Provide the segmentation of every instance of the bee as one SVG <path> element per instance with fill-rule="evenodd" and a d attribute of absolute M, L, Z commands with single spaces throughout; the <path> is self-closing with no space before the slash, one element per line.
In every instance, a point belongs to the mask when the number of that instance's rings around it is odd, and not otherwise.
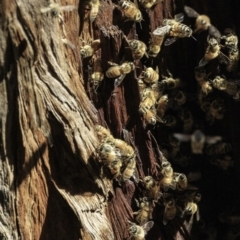
<path fill-rule="evenodd" d="M 139 108 L 140 110 L 142 106 L 143 106 L 148 109 L 153 109 L 155 105 L 156 101 L 156 99 L 154 93 L 151 89 L 147 88 L 144 90 L 143 91 L 141 95 L 142 99 L 142 102 L 141 100 Z"/>
<path fill-rule="evenodd" d="M 233 30 L 228 28 L 229 29 L 225 29 L 224 33 L 228 35 L 226 35 L 221 37 L 225 42 L 225 47 L 228 48 L 228 55 L 227 53 L 229 60 L 230 58 L 230 63 L 226 66 L 226 70 L 229 72 L 233 72 L 237 69 L 238 65 L 239 57 L 239 50 L 237 44 L 238 46 L 238 38 L 236 34 Z"/>
<path fill-rule="evenodd" d="M 185 206 L 184 210 L 183 210 L 185 214 L 190 215 L 194 215 L 198 210 L 198 205 L 195 203 L 191 201 L 188 201 Z"/>
<path fill-rule="evenodd" d="M 98 58 L 94 60 L 93 68 L 93 72 L 91 76 L 91 80 L 92 79 L 95 90 L 95 92 L 104 78 L 103 69 L 102 70 L 101 60 L 102 59 Z"/>
<path fill-rule="evenodd" d="M 153 31 L 153 34 L 159 36 L 164 36 L 166 35 L 173 38 L 168 38 L 164 43 L 165 46 L 167 46 L 173 43 L 179 38 L 190 37 L 192 34 L 192 29 L 184 24 L 180 23 L 184 20 L 184 14 L 180 13 L 176 15 L 175 14 L 174 19 L 164 19 L 162 23 L 163 27 L 159 27 Z"/>
<path fill-rule="evenodd" d="M 116 159 L 112 161 L 108 164 L 107 165 L 107 166 L 109 169 L 114 179 L 121 175 L 122 162 L 120 158 L 116 158 Z"/>
<path fill-rule="evenodd" d="M 95 128 L 97 135 L 100 139 L 102 141 L 106 140 L 106 138 L 110 138 L 114 139 L 109 130 L 100 125 L 96 125 Z"/>
<path fill-rule="evenodd" d="M 126 181 L 129 180 L 132 176 L 135 181 L 135 182 L 139 183 L 137 182 L 139 182 L 139 177 L 136 167 L 136 160 L 135 158 L 131 158 L 127 163 L 125 168 L 122 172 L 122 176 L 121 176 L 123 181 Z"/>
<path fill-rule="evenodd" d="M 160 184 L 163 188 L 163 189 L 167 191 L 170 188 L 174 190 L 175 190 L 176 187 L 176 183 L 173 178 L 173 168 L 171 166 L 170 162 L 166 161 L 163 161 L 161 165 L 161 173 L 163 177 L 160 182 Z"/>
<path fill-rule="evenodd" d="M 221 36 L 221 40 L 222 38 L 225 42 L 225 46 L 230 49 L 237 49 L 238 42 L 238 38 L 236 34 L 232 29 L 228 28 L 224 30 L 224 33 L 228 35 Z"/>
<path fill-rule="evenodd" d="M 169 72 L 168 71 L 169 77 L 164 77 L 164 79 L 158 84 L 160 85 L 160 89 L 163 91 L 165 90 L 169 90 L 180 87 L 182 84 L 181 80 L 178 78 L 175 79 L 173 78 L 171 73 Z"/>
<path fill-rule="evenodd" d="M 196 67 L 195 70 L 195 77 L 198 83 L 201 88 L 202 92 L 206 95 L 207 95 L 211 92 L 212 92 L 213 89 L 212 88 L 211 83 L 212 82 L 208 81 L 208 77 L 210 73 L 208 75 L 205 70 L 205 69 L 200 68 Z"/>
<path fill-rule="evenodd" d="M 165 36 L 161 36 L 155 35 L 151 33 L 150 32 L 151 36 L 150 43 L 148 49 L 148 56 L 152 57 L 156 57 L 160 51 L 161 49 L 162 44 L 164 40 Z"/>
<path fill-rule="evenodd" d="M 170 199 L 166 201 L 164 201 L 164 207 L 165 205 L 163 219 L 163 224 L 165 225 L 167 224 L 169 220 L 173 220 L 175 217 L 177 210 L 176 204 L 174 199 L 170 198 L 172 199 Z"/>
<path fill-rule="evenodd" d="M 120 65 L 113 63 L 109 61 L 108 63 L 112 66 L 106 71 L 106 76 L 109 78 L 116 78 L 114 84 L 115 87 L 119 86 L 127 74 L 134 70 L 135 68 L 135 66 L 133 62 L 124 62 Z"/>
<path fill-rule="evenodd" d="M 80 48 L 80 53 L 83 58 L 91 57 L 96 51 L 100 49 L 100 39 L 95 39 L 97 40 L 90 41 L 89 44 L 87 44 L 84 46 Z"/>
<path fill-rule="evenodd" d="M 158 201 L 158 200 L 161 196 L 160 190 L 160 186 L 159 182 L 155 181 L 157 180 L 154 180 L 152 176 L 148 176 L 144 177 L 143 181 L 144 187 L 145 187 L 147 191 L 147 195 L 149 199 L 153 199 L 154 201 Z"/>
<path fill-rule="evenodd" d="M 179 106 L 183 105 L 186 101 L 186 95 L 183 91 L 179 90 L 178 90 L 174 92 L 173 96 L 173 100 L 176 102 L 177 106 Z"/>
<path fill-rule="evenodd" d="M 227 109 L 225 109 L 224 100 L 222 98 L 218 98 L 216 99 L 212 102 L 211 103 L 209 108 L 207 112 L 207 120 L 212 121 L 215 119 L 223 119 L 225 110 Z"/>
<path fill-rule="evenodd" d="M 149 9 L 153 6 L 163 1 L 164 0 L 141 0 L 139 1 L 142 6 L 146 9 Z"/>
<path fill-rule="evenodd" d="M 174 173 L 173 176 L 174 180 L 176 183 L 176 188 L 178 191 L 182 191 L 186 189 L 188 184 L 187 178 L 185 174 L 181 173 Z"/>
<path fill-rule="evenodd" d="M 221 143 L 217 143 L 213 145 L 208 146 L 206 149 L 206 153 L 209 155 L 218 155 L 225 154 L 231 152 L 232 148 L 231 144 L 229 143 L 223 142 L 219 142 Z"/>
<path fill-rule="evenodd" d="M 50 3 L 48 7 L 45 7 L 40 9 L 41 13 L 51 12 L 52 15 L 56 17 L 60 17 L 58 18 L 63 22 L 64 22 L 63 18 L 60 13 L 60 11 L 71 11 L 77 8 L 76 7 L 75 5 L 71 5 L 61 6 L 57 3 Z"/>
<path fill-rule="evenodd" d="M 197 154 L 203 154 L 203 150 L 204 146 L 205 143 L 212 144 L 216 143 L 217 141 L 221 141 L 222 137 L 220 136 L 207 136 L 200 130 L 195 130 L 192 135 L 191 135 L 176 133 L 174 135 L 178 140 L 183 141 L 190 141 L 191 143 L 191 145 L 192 153 Z"/>
<path fill-rule="evenodd" d="M 139 109 L 139 113 L 143 115 L 144 119 L 145 120 L 147 124 L 154 125 L 157 123 L 156 114 L 156 110 L 154 109 L 150 109 L 146 108 L 143 104 Z"/>
<path fill-rule="evenodd" d="M 132 146 L 131 146 L 124 141 L 120 139 L 114 139 L 114 144 L 116 149 L 119 150 L 120 156 L 121 154 L 121 159 L 125 162 L 130 160 L 131 159 L 135 158 L 135 152 Z"/>
<path fill-rule="evenodd" d="M 143 42 L 139 40 L 132 40 L 128 41 L 129 44 L 129 48 L 131 49 L 133 58 L 134 60 L 141 59 L 145 54 L 147 57 L 147 51 L 146 53 L 147 48 L 146 44 Z"/>
<path fill-rule="evenodd" d="M 141 77 L 142 79 L 143 77 L 144 82 L 149 83 L 149 84 L 154 83 L 158 81 L 159 77 L 158 71 L 153 70 L 153 68 L 149 67 L 147 68 L 145 68 L 143 72 L 142 70 Z"/>
<path fill-rule="evenodd" d="M 129 226 L 128 232 L 130 233 L 131 237 L 133 237 L 134 240 L 144 240 L 145 238 L 145 236 L 149 230 L 153 227 L 154 223 L 153 221 L 150 221 L 141 226 L 138 225 L 132 222 L 128 221 L 130 224 L 130 228 Z"/>
<path fill-rule="evenodd" d="M 139 80 L 138 78 L 138 86 L 140 95 L 142 95 L 142 93 L 146 88 L 147 90 L 148 85 L 140 78 Z"/>
<path fill-rule="evenodd" d="M 201 67 L 205 65 L 210 61 L 216 58 L 218 58 L 221 64 L 222 63 L 228 65 L 230 62 L 229 58 L 224 54 L 220 51 L 221 47 L 218 42 L 215 38 L 210 38 L 208 35 L 207 43 L 208 41 L 208 46 L 205 52 L 205 53 L 204 57 L 200 60 L 199 65 L 199 67 Z"/>
<path fill-rule="evenodd" d="M 184 9 L 188 17 L 196 18 L 195 29 L 194 28 L 194 33 L 199 33 L 204 30 L 208 30 L 209 31 L 209 35 L 213 36 L 214 38 L 219 39 L 221 36 L 220 32 L 210 23 L 210 18 L 206 15 L 202 15 L 198 14 L 195 10 L 187 6 L 184 6 Z"/>
<path fill-rule="evenodd" d="M 90 6 L 90 20 L 92 23 L 95 19 L 98 13 L 100 5 L 100 1 L 98 0 L 91 0 L 87 1 Z"/>
<path fill-rule="evenodd" d="M 180 119 L 183 121 L 183 130 L 182 128 L 183 133 L 188 133 L 192 130 L 193 124 L 194 122 L 193 117 L 190 111 L 188 111 L 185 107 L 184 109 L 180 109 L 179 114 L 178 114 Z"/>
<path fill-rule="evenodd" d="M 136 214 L 135 220 L 141 225 L 142 225 L 147 222 L 148 222 L 149 219 L 151 214 L 152 208 L 152 206 L 149 200 L 147 200 L 149 199 L 145 197 L 141 199 L 140 200 L 140 204 L 135 198 L 137 206 L 141 209 L 138 211 L 133 213 L 135 216 Z"/>
<path fill-rule="evenodd" d="M 157 100 L 156 105 L 157 117 L 160 122 L 163 122 L 162 118 L 164 115 L 167 109 L 168 105 L 168 96 L 167 94 L 162 96 Z"/>
<path fill-rule="evenodd" d="M 104 165 L 108 165 L 112 163 L 113 161 L 117 161 L 120 157 L 120 155 L 118 151 L 116 151 L 115 147 L 108 143 L 102 142 L 104 143 L 100 144 L 99 149 L 98 148 L 99 155 L 101 159 L 104 164 Z"/>
<path fill-rule="evenodd" d="M 227 81 L 227 79 L 223 76 L 216 76 L 211 82 L 214 87 L 221 91 L 225 91 L 228 94 L 232 96 L 233 96 L 233 98 L 237 99 L 239 98 L 238 87 L 236 83 L 232 81 Z"/>
<path fill-rule="evenodd" d="M 226 170 L 230 167 L 234 165 L 234 161 L 233 163 L 231 156 L 227 155 L 224 156 L 216 159 L 211 159 L 210 162 L 211 164 L 215 165 L 224 170 Z"/>
<path fill-rule="evenodd" d="M 119 3 L 120 6 L 124 13 L 124 14 L 128 19 L 128 20 L 137 22 L 141 22 L 143 20 L 141 11 L 140 11 L 134 3 L 128 0 L 121 0 Z"/>

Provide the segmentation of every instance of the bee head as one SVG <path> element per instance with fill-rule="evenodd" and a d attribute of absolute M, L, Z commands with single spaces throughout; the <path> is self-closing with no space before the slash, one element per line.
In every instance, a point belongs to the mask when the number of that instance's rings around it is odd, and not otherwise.
<path fill-rule="evenodd" d="M 133 41 L 129 41 L 129 47 L 134 50 L 138 48 L 138 40 L 131 40 Z"/>

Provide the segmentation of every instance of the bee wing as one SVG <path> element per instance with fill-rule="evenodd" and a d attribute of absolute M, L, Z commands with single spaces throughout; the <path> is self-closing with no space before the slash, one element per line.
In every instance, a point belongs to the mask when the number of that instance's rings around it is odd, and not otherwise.
<path fill-rule="evenodd" d="M 210 35 L 217 39 L 220 39 L 221 35 L 221 34 L 217 28 L 212 25 L 210 25 L 208 29 L 209 33 L 209 35 Z"/>
<path fill-rule="evenodd" d="M 205 141 L 209 144 L 215 144 L 217 142 L 222 140 L 222 137 L 220 136 L 206 136 Z"/>
<path fill-rule="evenodd" d="M 165 42 L 164 43 L 165 46 L 168 46 L 174 43 L 178 38 L 179 37 L 174 37 L 172 38 L 167 38 Z"/>
<path fill-rule="evenodd" d="M 182 22 L 184 19 L 184 14 L 182 13 L 178 13 L 180 14 L 176 14 L 174 17 L 174 19 L 178 22 Z"/>
<path fill-rule="evenodd" d="M 108 61 L 108 64 L 112 66 L 116 66 L 119 65 L 110 61 Z"/>
<path fill-rule="evenodd" d="M 184 6 L 184 10 L 186 13 L 188 17 L 197 18 L 199 15 L 195 10 L 187 6 Z"/>
<path fill-rule="evenodd" d="M 65 6 L 61 6 L 58 8 L 62 11 L 71 11 L 77 8 L 76 7 L 75 5 L 67 5 Z"/>
<path fill-rule="evenodd" d="M 173 133 L 174 137 L 181 141 L 185 142 L 186 141 L 190 141 L 191 137 L 191 135 L 184 134 L 178 133 L 174 133 L 174 135 Z"/>
<path fill-rule="evenodd" d="M 145 235 L 146 233 L 147 232 L 153 227 L 154 223 L 153 221 L 150 221 L 146 223 L 141 227 L 144 229 Z"/>
<path fill-rule="evenodd" d="M 228 65 L 230 64 L 230 60 L 226 55 L 221 52 L 220 53 L 218 57 L 218 58 L 220 62 L 220 63 Z"/>
<path fill-rule="evenodd" d="M 136 183 L 139 183 L 139 175 L 137 169 L 135 169 L 135 170 L 132 177 L 133 177 L 133 178 Z"/>
<path fill-rule="evenodd" d="M 209 61 L 203 57 L 200 61 L 198 67 L 201 67 L 206 65 Z"/>
<path fill-rule="evenodd" d="M 121 75 L 117 78 L 116 78 L 114 82 L 114 86 L 115 88 L 119 86 L 122 82 L 126 75 L 127 74 L 123 74 Z"/>
<path fill-rule="evenodd" d="M 168 221 L 167 217 L 166 216 L 167 211 L 165 206 L 163 217 L 163 224 L 166 225 Z"/>
<path fill-rule="evenodd" d="M 51 11 L 52 8 L 50 7 L 44 7 L 46 8 L 42 8 L 40 9 L 41 13 L 45 13 L 49 11 Z"/>
<path fill-rule="evenodd" d="M 169 33 L 169 32 L 171 28 L 171 26 L 167 25 L 168 26 L 159 27 L 153 31 L 153 34 L 156 35 L 160 36 L 164 36 Z"/>

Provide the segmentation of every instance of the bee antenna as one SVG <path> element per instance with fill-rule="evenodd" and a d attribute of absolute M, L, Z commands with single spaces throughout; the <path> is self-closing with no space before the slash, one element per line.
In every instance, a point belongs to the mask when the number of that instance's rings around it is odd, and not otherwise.
<path fill-rule="evenodd" d="M 191 37 L 196 41 L 198 40 L 192 36 Z"/>

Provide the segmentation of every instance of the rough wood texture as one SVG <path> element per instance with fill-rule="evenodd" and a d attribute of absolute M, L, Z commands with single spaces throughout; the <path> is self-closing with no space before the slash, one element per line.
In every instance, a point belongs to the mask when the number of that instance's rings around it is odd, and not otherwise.
<path fill-rule="evenodd" d="M 141 8 L 144 20 L 141 25 L 126 21 L 121 11 L 116 7 L 117 1 L 102 0 L 96 19 L 92 24 L 89 19 L 89 10 L 85 8 L 84 1 L 71 0 L 59 2 L 59 5 L 75 5 L 77 9 L 69 12 L 60 12 L 64 21 L 48 12 L 41 14 L 40 9 L 48 6 L 49 2 L 43 0 L 39 1 L 3 0 L 0 4 L 0 117 L 0 131 L 1 135 L 0 150 L 0 212 L 1 216 L 0 227 L 0 239 L 114 239 L 120 240 L 129 238 L 127 221 L 133 219 L 134 199 L 142 189 L 131 181 L 127 181 L 120 186 L 101 175 L 101 166 L 95 153 L 99 143 L 93 126 L 97 123 L 109 127 L 114 137 L 122 139 L 122 130 L 127 129 L 131 134 L 137 155 L 137 168 L 141 179 L 149 173 L 156 177 L 158 172 L 156 163 L 160 162 L 161 154 L 158 149 L 166 131 L 160 124 L 155 128 L 146 126 L 138 112 L 140 98 L 136 79 L 145 65 L 150 66 L 158 66 L 162 75 L 166 74 L 167 69 L 185 81 L 187 91 L 196 91 L 196 83 L 194 79 L 194 69 L 203 55 L 205 46 L 204 35 L 199 36 L 196 43 L 191 39 L 180 39 L 171 46 L 162 48 L 161 52 L 153 62 L 145 57 L 136 61 L 137 69 L 126 76 L 121 85 L 115 89 L 113 80 L 105 78 L 96 92 L 89 77 L 89 70 L 92 65 L 90 59 L 80 59 L 80 46 L 92 39 L 101 39 L 101 49 L 100 53 L 104 71 L 109 67 L 108 61 L 119 63 L 124 60 L 133 61 L 126 39 L 138 39 L 148 44 L 151 32 L 162 23 L 162 19 L 183 11 L 183 5 L 192 6 L 197 12 L 209 14 L 214 25 L 222 31 L 227 27 L 235 27 L 238 37 L 240 33 L 240 17 L 237 11 L 240 7 L 238 0 L 184 1 L 165 0 L 147 11 Z M 206 223 L 206 229 L 211 229 L 212 223 L 217 221 L 215 215 L 220 213 L 222 208 L 231 203 L 236 207 L 239 201 L 239 190 L 235 183 L 240 183 L 240 161 L 237 161 L 240 154 L 240 128 L 236 127 L 240 121 L 239 102 L 235 102 L 230 99 L 227 103 L 229 111 L 225 119 L 206 131 L 213 132 L 218 131 L 232 143 L 236 169 L 230 177 L 224 173 L 213 170 L 203 163 L 200 167 L 203 172 L 203 180 L 198 185 L 206 196 L 200 206 L 202 216 Z M 190 234 L 191 226 L 178 217 L 166 226 L 162 225 L 162 208 L 157 205 L 153 213 L 154 226 L 145 238 L 150 240 L 191 239 L 199 239 L 205 231 Z M 74 45 L 75 49 L 66 43 L 66 39 Z M 193 24 L 192 20 L 187 19 L 186 23 Z M 195 106 L 190 103 L 189 107 L 194 110 Z M 218 233 L 218 239 L 224 239 Z M 222 202 L 214 202 L 221 198 Z"/>

